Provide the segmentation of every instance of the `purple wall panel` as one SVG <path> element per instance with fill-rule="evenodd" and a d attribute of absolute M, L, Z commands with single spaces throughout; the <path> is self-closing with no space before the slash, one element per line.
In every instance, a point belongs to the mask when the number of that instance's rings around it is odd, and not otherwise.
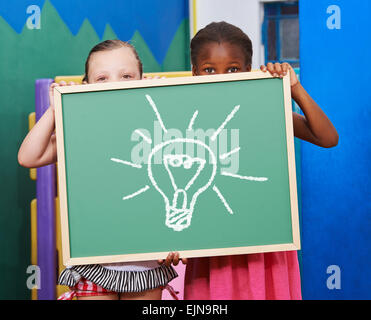
<path fill-rule="evenodd" d="M 55 164 L 37 168 L 36 196 L 37 194 L 37 262 L 40 269 L 40 277 L 41 275 L 40 288 L 38 291 L 38 300 L 52 300 L 56 298 L 56 248 L 55 225 L 55 199 L 56 195 L 55 180 Z M 51 79 L 37 79 L 35 86 L 35 101 L 36 121 L 38 121 L 49 106 L 49 87 L 53 80 Z"/>

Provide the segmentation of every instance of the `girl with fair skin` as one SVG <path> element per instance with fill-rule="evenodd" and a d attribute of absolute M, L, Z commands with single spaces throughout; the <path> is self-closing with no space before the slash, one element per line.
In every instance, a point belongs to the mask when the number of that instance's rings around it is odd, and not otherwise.
<path fill-rule="evenodd" d="M 185 286 L 184 295 L 185 299 L 194 300 L 204 299 L 209 300 L 256 299 L 261 300 L 270 299 L 301 299 L 300 274 L 296 250 L 295 251 L 277 252 L 188 259 L 185 277 Z M 210 24 L 196 34 L 191 43 L 192 74 L 197 76 L 251 71 L 252 49 L 252 43 L 248 36 L 240 29 L 225 22 L 219 22 Z M 287 63 L 269 63 L 265 66 L 261 66 L 261 71 L 268 72 L 275 77 L 283 77 L 289 72 L 292 97 L 303 111 L 304 115 L 293 113 L 293 126 L 295 136 L 299 138 L 325 148 L 334 147 L 338 142 L 338 135 L 335 128 L 322 110 L 301 85 L 292 67 Z"/>
<path fill-rule="evenodd" d="M 126 43 L 116 40 L 108 40 L 94 47 L 88 57 L 85 68 L 86 69 L 84 83 L 98 83 L 137 80 L 142 79 L 142 66 L 140 61 L 134 48 Z M 115 292 L 108 289 L 99 287 L 91 292 L 79 292 L 76 288 L 78 284 L 73 283 L 76 287 L 70 284 L 72 274 L 68 267 L 61 275 L 60 280 L 60 284 L 69 285 L 72 289 L 73 295 L 69 294 L 68 299 L 76 295 L 78 300 L 135 300 L 139 299 L 148 300 L 160 300 L 162 295 L 162 289 L 167 286 L 167 283 L 177 276 L 175 271 L 172 269 L 171 264 L 177 265 L 180 259 L 178 253 L 171 252 L 165 260 L 151 261 L 135 264 L 134 268 L 135 272 L 144 272 L 144 278 L 147 277 L 149 272 L 156 272 L 158 277 L 166 278 L 164 283 L 160 283 L 156 288 L 146 289 L 139 292 Z M 59 84 L 54 83 L 50 86 L 49 93 L 50 101 L 51 105 L 25 138 L 18 152 L 18 160 L 21 165 L 28 168 L 39 167 L 57 162 L 57 153 L 55 132 L 55 120 L 53 100 L 53 89 L 57 86 L 73 85 L 75 83 L 68 83 L 62 82 Z M 106 266 L 115 272 L 132 272 L 130 263 L 126 263 L 118 266 L 113 264 Z M 90 274 L 89 265 L 84 268 L 76 269 L 71 272 L 79 273 L 82 279 L 87 278 L 85 274 Z M 94 270 L 102 270 L 102 266 L 96 265 Z M 184 259 L 182 263 L 187 263 Z"/>

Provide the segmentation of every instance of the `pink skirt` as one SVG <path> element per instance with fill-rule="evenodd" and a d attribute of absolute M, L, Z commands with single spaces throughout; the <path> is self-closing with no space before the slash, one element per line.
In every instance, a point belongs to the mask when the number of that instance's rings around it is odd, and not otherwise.
<path fill-rule="evenodd" d="M 188 259 L 185 276 L 184 299 L 189 300 L 301 300 L 301 294 L 300 272 L 296 251 L 288 251 L 284 252 L 263 253 L 242 255 L 211 257 Z"/>

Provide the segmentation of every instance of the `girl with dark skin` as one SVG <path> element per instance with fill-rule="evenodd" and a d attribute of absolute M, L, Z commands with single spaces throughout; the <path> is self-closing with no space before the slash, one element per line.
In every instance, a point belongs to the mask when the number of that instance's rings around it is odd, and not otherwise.
<path fill-rule="evenodd" d="M 301 299 L 300 273 L 296 250 L 266 253 L 196 258 L 188 259 L 185 277 L 185 283 L 184 298 L 188 300 L 251 299 Z M 194 76 L 221 74 L 251 71 L 252 55 L 252 44 L 248 36 L 240 29 L 225 22 L 219 22 L 210 24 L 196 34 L 191 43 L 192 72 Z M 338 142 L 338 135 L 336 130 L 329 119 L 300 83 L 292 67 L 287 63 L 269 63 L 259 69 L 264 72 L 269 72 L 272 76 L 281 78 L 289 72 L 292 97 L 303 111 L 304 115 L 293 113 L 294 136 L 319 146 L 327 148 L 336 146 Z"/>

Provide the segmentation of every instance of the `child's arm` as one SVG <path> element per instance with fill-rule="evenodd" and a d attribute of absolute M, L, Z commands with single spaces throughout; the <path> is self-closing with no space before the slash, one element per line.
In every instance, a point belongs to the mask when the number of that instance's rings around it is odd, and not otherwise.
<path fill-rule="evenodd" d="M 39 167 L 56 162 L 56 141 L 54 133 L 55 126 L 54 119 L 54 109 L 51 105 L 35 125 L 29 133 L 28 133 L 21 146 L 18 153 L 18 161 L 20 165 L 30 168 L 35 167 Z"/>
<path fill-rule="evenodd" d="M 294 70 L 292 68 L 288 63 L 279 64 L 279 63 L 272 64 L 268 62 L 267 66 L 261 66 L 261 70 L 265 72 L 268 70 L 273 76 L 282 77 L 290 72 L 291 93 L 293 98 L 303 112 L 304 116 L 294 112 L 293 115 L 294 135 L 299 138 L 307 141 L 322 147 L 327 147 L 327 148 L 336 146 L 338 142 L 338 135 L 336 130 L 325 114 L 317 104 L 310 96 L 302 86 L 298 80 Z"/>
<path fill-rule="evenodd" d="M 55 121 L 53 101 L 53 88 L 60 85 L 62 86 L 67 85 L 64 81 L 59 84 L 53 83 L 49 89 L 49 94 L 50 106 L 44 114 L 34 126 L 24 139 L 18 153 L 18 161 L 22 166 L 30 168 L 44 166 L 56 162 L 57 158 L 56 139 L 54 132 L 55 128 Z M 72 82 L 68 84 L 73 84 Z"/>

